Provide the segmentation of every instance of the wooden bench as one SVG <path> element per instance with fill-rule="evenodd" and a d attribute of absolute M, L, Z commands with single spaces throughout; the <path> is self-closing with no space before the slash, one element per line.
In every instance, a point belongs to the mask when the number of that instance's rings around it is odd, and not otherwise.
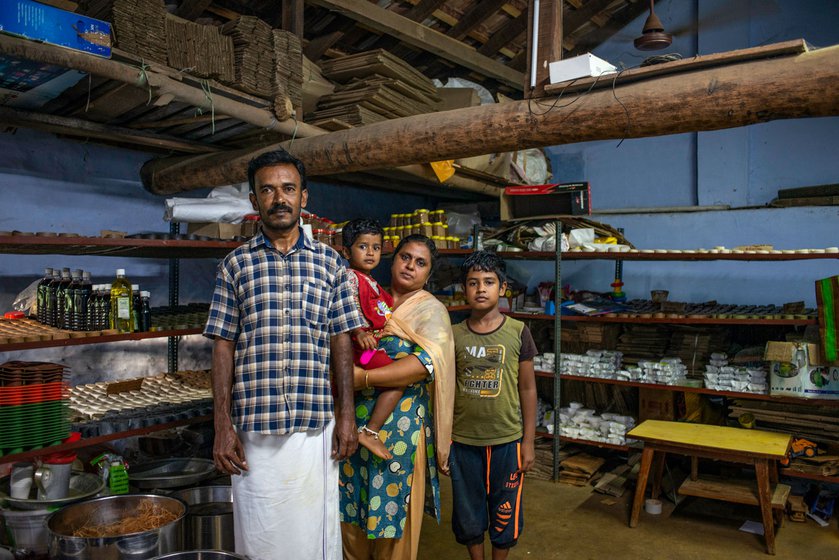
<path fill-rule="evenodd" d="M 659 498 L 666 453 L 672 453 L 690 456 L 692 461 L 691 476 L 678 490 L 682 494 L 760 506 L 767 552 L 775 555 L 775 524 L 782 522 L 784 506 L 789 495 L 789 486 L 778 484 L 777 463 L 787 454 L 791 441 L 791 435 L 772 432 L 696 424 L 647 420 L 629 432 L 626 436 L 645 442 L 629 526 L 637 526 L 650 471 L 654 470 L 652 492 L 652 498 Z M 756 484 L 718 479 L 714 480 L 699 480 L 696 464 L 699 457 L 753 465 L 756 473 Z"/>

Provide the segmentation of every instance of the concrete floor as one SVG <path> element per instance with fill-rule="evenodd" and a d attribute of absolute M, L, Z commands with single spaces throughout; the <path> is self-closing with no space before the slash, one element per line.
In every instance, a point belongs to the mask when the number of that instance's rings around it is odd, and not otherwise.
<path fill-rule="evenodd" d="M 765 560 L 771 557 L 764 553 L 763 537 L 739 531 L 740 525 L 747 519 L 760 521 L 758 509 L 699 499 L 685 499 L 675 511 L 672 502 L 665 500 L 663 515 L 652 516 L 642 512 L 638 527 L 631 529 L 627 526 L 632 490 L 611 504 L 608 496 L 594 492 L 591 487 L 578 487 L 537 480 L 527 480 L 524 491 L 525 527 L 518 545 L 510 553 L 509 560 L 525 559 L 544 560 L 660 559 L 687 560 Z M 796 524 L 786 519 L 776 538 L 777 559 L 832 560 L 839 558 L 839 532 L 835 515 L 827 528 L 821 528 L 812 521 Z M 427 515 L 424 520 L 419 556 L 419 560 L 469 559 L 466 550 L 455 542 L 451 529 L 451 487 L 449 479 L 442 477 L 443 519 L 439 526 Z"/>

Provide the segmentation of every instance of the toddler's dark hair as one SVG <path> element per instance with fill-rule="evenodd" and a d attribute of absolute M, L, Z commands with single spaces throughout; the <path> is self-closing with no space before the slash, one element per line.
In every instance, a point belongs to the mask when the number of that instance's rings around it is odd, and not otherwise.
<path fill-rule="evenodd" d="M 373 219 L 365 218 L 359 218 L 349 221 L 342 229 L 342 238 L 344 247 L 349 249 L 359 236 L 365 234 L 371 234 L 378 235 L 383 238 L 385 233 L 379 222 Z"/>
<path fill-rule="evenodd" d="M 464 261 L 461 267 L 461 280 L 464 285 L 469 272 L 474 271 L 490 272 L 496 274 L 500 283 L 506 282 L 506 263 L 502 258 L 495 253 L 487 251 L 478 251 L 469 255 Z"/>

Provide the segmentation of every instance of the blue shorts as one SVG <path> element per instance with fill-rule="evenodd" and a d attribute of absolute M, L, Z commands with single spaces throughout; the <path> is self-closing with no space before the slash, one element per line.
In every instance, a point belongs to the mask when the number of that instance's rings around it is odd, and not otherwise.
<path fill-rule="evenodd" d="M 520 467 L 520 439 L 509 443 L 491 446 L 474 446 L 453 442 L 449 460 L 453 493 L 453 505 L 452 528 L 458 543 L 468 546 L 483 543 L 485 532 L 489 531 L 489 537 L 493 547 L 502 549 L 511 548 L 516 544 L 524 524 L 522 500 L 523 475 L 517 472 Z"/>

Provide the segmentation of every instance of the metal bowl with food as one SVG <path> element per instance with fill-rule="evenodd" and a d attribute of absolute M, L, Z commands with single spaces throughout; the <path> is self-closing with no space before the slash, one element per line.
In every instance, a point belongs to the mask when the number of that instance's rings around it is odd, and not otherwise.
<path fill-rule="evenodd" d="M 46 522 L 50 535 L 50 558 L 60 560 L 149 560 L 163 554 L 183 550 L 182 520 L 186 512 L 186 504 L 179 499 L 167 496 L 128 494 L 94 499 L 70 505 L 52 514 Z"/>

